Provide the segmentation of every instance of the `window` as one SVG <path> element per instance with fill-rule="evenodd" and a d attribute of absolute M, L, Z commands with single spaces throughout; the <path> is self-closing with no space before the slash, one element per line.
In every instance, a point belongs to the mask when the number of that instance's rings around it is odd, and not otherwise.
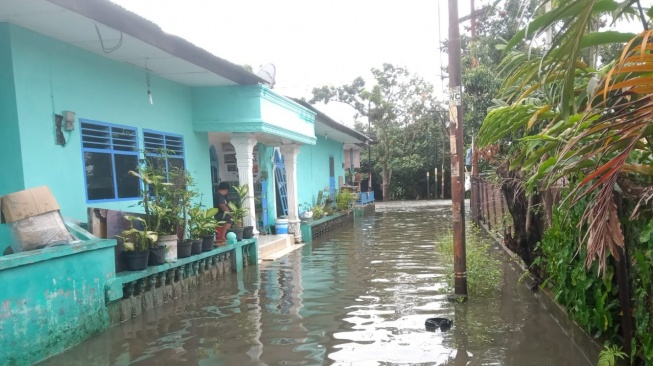
<path fill-rule="evenodd" d="M 147 157 L 148 163 L 155 167 L 162 168 L 168 175 L 173 168 L 185 169 L 185 164 L 183 136 L 179 135 L 169 134 L 146 130 L 143 133 L 145 150 Z"/>
<path fill-rule="evenodd" d="M 139 198 L 139 179 L 129 174 L 129 170 L 134 170 L 138 164 L 138 146 L 136 129 L 128 127 L 81 120 L 81 129 L 82 149 L 85 171 L 85 177 L 87 201 L 93 201 L 131 199 Z"/>

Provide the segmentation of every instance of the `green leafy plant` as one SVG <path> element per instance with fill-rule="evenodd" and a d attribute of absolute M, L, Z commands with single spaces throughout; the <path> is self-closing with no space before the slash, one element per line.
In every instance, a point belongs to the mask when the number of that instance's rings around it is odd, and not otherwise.
<path fill-rule="evenodd" d="M 161 197 L 159 204 L 163 209 L 163 215 L 161 219 L 160 233 L 164 235 L 170 235 L 182 232 L 187 219 L 187 212 L 191 205 L 192 200 L 198 195 L 193 189 L 194 185 L 194 181 L 190 173 L 181 168 L 173 167 L 169 174 L 169 183 L 163 184 L 160 189 Z"/>
<path fill-rule="evenodd" d="M 346 189 L 342 189 L 337 193 L 336 198 L 336 206 L 339 211 L 346 211 L 350 209 L 351 205 L 355 200 L 356 197 L 354 193 Z"/>
<path fill-rule="evenodd" d="M 148 230 L 147 221 L 142 218 L 128 215 L 123 217 L 132 224 L 131 225 L 130 229 L 123 231 L 118 237 L 122 239 L 125 251 L 145 251 L 150 249 L 158 239 L 158 235 L 155 231 Z M 134 222 L 138 222 L 143 226 L 143 230 L 140 230 L 134 227 Z"/>
<path fill-rule="evenodd" d="M 324 208 L 324 216 L 330 216 L 334 214 L 335 210 L 333 206 L 331 205 L 325 205 Z"/>
<path fill-rule="evenodd" d="M 130 174 L 140 179 L 143 183 L 141 190 L 141 199 L 137 204 L 143 207 L 145 216 L 144 220 L 147 222 L 147 226 L 151 231 L 158 232 L 161 228 L 162 223 L 165 217 L 172 214 L 170 209 L 162 205 L 164 186 L 170 185 L 166 180 L 165 173 L 161 169 L 154 166 L 154 164 L 149 164 L 146 159 L 141 159 L 135 171 L 129 171 Z"/>
<path fill-rule="evenodd" d="M 619 310 L 617 294 L 617 288 L 613 286 L 614 269 L 611 265 L 607 267 L 602 278 L 595 275 L 597 268 L 596 262 L 590 269 L 585 268 L 586 249 L 578 246 L 577 241 L 579 233 L 577 225 L 585 209 L 586 199 L 571 207 L 563 206 L 554 210 L 552 225 L 545 233 L 539 245 L 542 255 L 534 262 L 543 268 L 546 277 L 545 284 L 553 293 L 557 302 L 564 306 L 573 319 L 589 333 L 597 337 L 603 335 L 610 337 L 616 337 L 618 326 L 617 318 Z"/>
<path fill-rule="evenodd" d="M 643 359 L 646 364 L 653 364 L 653 318 L 650 310 L 653 306 L 653 255 L 653 237 L 650 232 L 653 227 L 653 219 L 650 218 L 652 212 L 646 212 L 646 216 L 642 215 L 638 220 L 628 222 L 624 224 L 627 241 L 630 266 L 629 271 L 635 336 L 631 345 L 632 352 L 631 357 L 637 355 Z M 637 237 L 640 240 L 632 240 Z"/>
<path fill-rule="evenodd" d="M 597 366 L 615 366 L 617 361 L 618 360 L 622 360 L 626 357 L 626 353 L 622 351 L 621 347 L 614 345 L 610 346 L 605 346 L 603 350 L 599 354 Z"/>
<path fill-rule="evenodd" d="M 172 235 L 177 233 L 179 229 L 185 222 L 186 212 L 192 199 L 196 194 L 192 189 L 194 182 L 189 173 L 183 169 L 175 167 L 171 167 L 169 172 L 162 168 L 169 153 L 164 149 L 160 149 L 155 152 L 158 156 L 148 156 L 145 150 L 141 152 L 143 157 L 139 159 L 139 163 L 135 170 L 129 171 L 131 175 L 140 179 L 143 183 L 140 191 L 141 199 L 138 203 L 143 209 L 148 226 L 151 230 L 163 235 Z"/>
<path fill-rule="evenodd" d="M 189 210 L 189 214 L 190 220 L 189 219 L 190 235 L 191 239 L 198 239 L 204 236 L 209 236 L 215 234 L 215 230 L 222 222 L 218 222 L 215 218 L 218 212 L 217 208 L 202 209 L 201 205 L 197 205 Z"/>
<path fill-rule="evenodd" d="M 322 206 L 316 205 L 312 207 L 313 215 L 313 219 L 317 220 L 318 219 L 322 218 L 324 215 L 324 210 Z"/>
<path fill-rule="evenodd" d="M 249 185 L 241 185 L 239 186 L 232 186 L 233 190 L 237 193 L 238 197 L 238 202 L 229 202 L 228 206 L 231 212 L 230 214 L 234 222 L 236 227 L 243 227 L 243 218 L 249 213 L 249 209 L 243 206 L 248 197 L 249 191 Z"/>

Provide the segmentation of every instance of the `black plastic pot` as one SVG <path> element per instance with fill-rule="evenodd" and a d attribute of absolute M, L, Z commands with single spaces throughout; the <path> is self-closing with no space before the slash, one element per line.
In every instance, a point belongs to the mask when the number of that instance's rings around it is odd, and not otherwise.
<path fill-rule="evenodd" d="M 186 258 L 190 256 L 192 251 L 192 241 L 190 240 L 186 240 L 182 241 L 178 241 L 177 252 L 177 257 L 180 258 Z"/>
<path fill-rule="evenodd" d="M 202 240 L 200 239 L 193 239 L 192 241 L 192 245 L 191 254 L 194 255 L 201 254 L 202 252 Z"/>
<path fill-rule="evenodd" d="M 211 235 L 209 236 L 204 236 L 202 240 L 202 252 L 204 252 L 212 250 L 214 246 L 215 236 L 216 235 Z"/>
<path fill-rule="evenodd" d="M 165 255 L 166 247 L 164 244 L 163 246 L 159 246 L 152 248 L 150 248 L 149 252 L 149 256 L 148 265 L 151 266 L 160 265 L 165 263 Z"/>
<path fill-rule="evenodd" d="M 252 226 L 245 226 L 243 232 L 243 239 L 250 239 L 254 237 L 253 231 L 254 227 Z"/>
<path fill-rule="evenodd" d="M 125 259 L 127 268 L 131 271 L 136 271 L 143 270 L 148 266 L 149 251 L 127 251 L 122 253 Z"/>

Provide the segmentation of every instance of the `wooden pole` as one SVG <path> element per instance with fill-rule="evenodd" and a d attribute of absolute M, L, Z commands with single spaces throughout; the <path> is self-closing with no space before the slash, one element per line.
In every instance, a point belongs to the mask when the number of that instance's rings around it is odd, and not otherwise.
<path fill-rule="evenodd" d="M 450 101 L 449 105 L 450 117 L 451 180 L 452 211 L 453 227 L 454 259 L 454 279 L 455 295 L 459 298 L 466 298 L 468 294 L 467 287 L 466 260 L 464 202 L 464 162 L 462 89 L 461 58 L 461 44 L 458 20 L 458 0 L 449 0 L 449 73 Z"/>

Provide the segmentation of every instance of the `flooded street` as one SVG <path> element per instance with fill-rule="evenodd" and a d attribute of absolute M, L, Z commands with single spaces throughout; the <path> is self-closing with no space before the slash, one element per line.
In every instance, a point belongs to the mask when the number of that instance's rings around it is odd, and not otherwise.
<path fill-rule="evenodd" d="M 126 322 L 48 361 L 43 365 L 155 365 L 180 364 L 203 365 L 396 365 L 592 365 L 525 285 L 516 284 L 519 274 L 507 260 L 503 262 L 500 290 L 481 298 L 472 296 L 467 304 L 449 303 L 445 291 L 448 272 L 440 265 L 434 243 L 450 233 L 450 202 L 444 202 L 406 209 L 411 203 L 378 204 L 376 214 L 343 226 L 281 259 L 248 268 L 242 273 L 230 276 L 153 310 L 134 320 Z M 424 321 L 432 316 L 453 319 L 453 327 L 446 332 L 425 330 Z M 589 355 L 592 362 L 596 355 Z"/>

